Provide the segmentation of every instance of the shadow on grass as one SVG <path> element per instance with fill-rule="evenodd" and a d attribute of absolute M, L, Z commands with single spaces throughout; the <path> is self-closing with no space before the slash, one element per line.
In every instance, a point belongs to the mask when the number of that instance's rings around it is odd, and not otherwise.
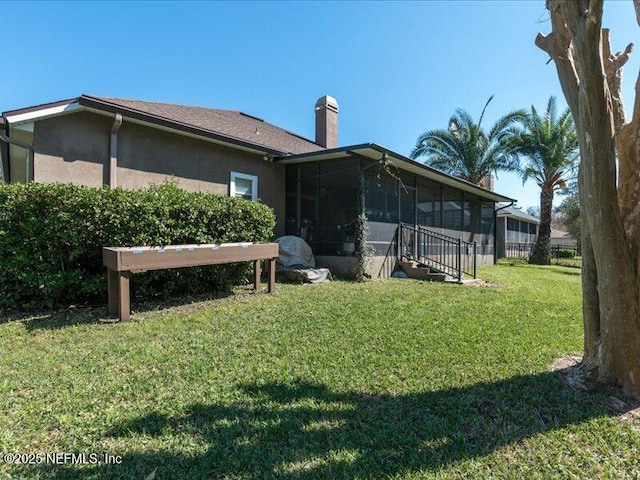
<path fill-rule="evenodd" d="M 580 276 L 581 274 L 581 270 L 576 267 L 572 267 L 564 266 L 562 267 L 568 268 L 572 268 L 572 270 L 557 270 L 557 273 L 565 275 L 576 276 Z"/>
<path fill-rule="evenodd" d="M 497 263 L 500 265 L 521 268 L 535 269 L 555 272 L 559 274 L 581 276 L 581 271 L 579 266 L 575 266 L 556 264 L 544 265 L 530 264 L 524 261 L 507 261 L 502 259 Z"/>
<path fill-rule="evenodd" d="M 522 265 L 513 265 L 519 267 L 526 267 L 530 269 L 534 269 L 550 271 L 556 273 L 566 275 L 576 276 L 580 276 L 581 272 L 580 268 L 566 266 L 564 265 L 557 265 L 553 264 L 549 265 L 524 264 Z"/>
<path fill-rule="evenodd" d="M 77 325 L 107 322 L 109 318 L 106 307 L 101 306 L 94 306 L 70 307 L 63 309 L 56 309 L 41 311 L 4 311 L 0 317 L 0 324 L 12 322 L 22 322 L 28 331 L 32 331 L 41 329 L 48 330 L 53 330 Z"/>
<path fill-rule="evenodd" d="M 143 478 L 156 469 L 156 479 L 173 478 L 365 478 L 434 470 L 462 460 L 486 456 L 499 448 L 544 432 L 583 422 L 610 414 L 605 405 L 605 394 L 578 394 L 561 382 L 558 373 L 551 372 L 510 378 L 505 380 L 437 391 L 396 395 L 332 390 L 323 385 L 299 381 L 288 385 L 272 383 L 239 386 L 242 400 L 227 404 L 194 404 L 182 415 L 168 416 L 155 412 L 119 425 L 107 434 L 110 443 L 116 440 L 132 445 L 157 443 L 147 451 L 123 452 L 123 464 L 110 466 L 100 465 L 83 472 L 101 478 Z M 71 477 L 80 472 L 69 466 L 58 472 L 61 477 Z M 188 450 L 198 444 L 198 449 Z"/>
<path fill-rule="evenodd" d="M 11 322 L 22 322 L 28 331 L 45 330 L 53 330 L 86 324 L 117 323 L 118 317 L 109 314 L 106 305 L 90 305 L 74 306 L 62 309 L 53 309 L 49 311 L 10 311 L 0 312 L 0 324 Z M 233 292 L 215 293 L 173 297 L 169 299 L 161 299 L 132 301 L 132 310 L 133 314 L 150 312 L 172 308 L 190 308 L 192 304 L 218 300 L 238 294 L 245 295 L 257 292 L 240 287 Z"/>

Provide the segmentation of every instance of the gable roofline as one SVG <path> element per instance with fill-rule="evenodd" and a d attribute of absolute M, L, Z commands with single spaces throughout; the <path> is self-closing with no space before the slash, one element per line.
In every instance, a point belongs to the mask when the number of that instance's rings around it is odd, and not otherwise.
<path fill-rule="evenodd" d="M 206 139 L 221 144 L 264 155 L 269 157 L 287 155 L 288 151 L 261 144 L 206 128 L 123 105 L 105 98 L 82 94 L 80 97 L 37 105 L 30 107 L 3 112 L 3 115 L 9 124 L 25 123 L 84 110 L 105 114 L 121 114 L 125 119 L 166 130 Z M 308 143 L 311 148 L 323 148 L 310 140 L 274 125 L 269 124 L 263 120 L 251 115 L 242 112 L 224 111 L 238 114 L 265 124 L 287 135 Z M 217 111 L 200 107 L 183 107 L 190 108 Z M 172 104 L 162 104 L 158 102 L 147 102 L 169 106 Z"/>
<path fill-rule="evenodd" d="M 416 174 L 479 196 L 485 199 L 497 202 L 516 202 L 516 200 L 485 189 L 465 180 L 460 179 L 429 166 L 416 161 L 375 143 L 365 143 L 301 154 L 284 156 L 274 158 L 274 162 L 288 164 L 359 157 L 365 157 L 374 161 L 380 161 L 385 155 L 398 167 Z"/>
<path fill-rule="evenodd" d="M 260 153 L 272 155 L 282 155 L 287 153 L 257 143 L 251 142 L 210 130 L 201 128 L 164 117 L 135 109 L 118 105 L 103 99 L 83 94 L 78 100 L 81 105 L 98 110 L 113 113 L 120 113 L 125 117 L 144 122 L 202 137 L 208 138 L 222 143 L 229 144 Z"/>

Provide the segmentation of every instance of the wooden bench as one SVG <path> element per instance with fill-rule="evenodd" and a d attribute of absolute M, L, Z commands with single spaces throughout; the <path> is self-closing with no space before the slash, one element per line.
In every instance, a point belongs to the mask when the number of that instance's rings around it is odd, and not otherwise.
<path fill-rule="evenodd" d="M 196 245 L 174 245 L 163 247 L 103 247 L 103 264 L 108 270 L 108 308 L 110 314 L 118 314 L 121 321 L 129 321 L 130 313 L 130 289 L 129 282 L 130 274 L 152 270 L 254 261 L 254 286 L 257 290 L 260 285 L 260 260 L 268 260 L 268 271 L 269 275 L 268 292 L 272 292 L 275 287 L 275 263 L 278 256 L 278 243 L 261 243 L 241 242 L 239 243 Z"/>

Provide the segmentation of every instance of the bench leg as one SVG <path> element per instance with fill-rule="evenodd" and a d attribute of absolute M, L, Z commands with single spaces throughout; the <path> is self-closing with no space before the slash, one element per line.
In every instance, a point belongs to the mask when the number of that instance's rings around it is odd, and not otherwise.
<path fill-rule="evenodd" d="M 128 271 L 119 272 L 109 269 L 108 270 L 108 313 L 112 315 L 118 314 L 120 321 L 128 321 L 130 317 L 130 287 L 129 282 L 130 272 Z"/>
<path fill-rule="evenodd" d="M 118 308 L 119 303 L 118 292 L 118 272 L 110 269 L 107 270 L 108 282 L 108 313 L 111 315 L 115 315 L 119 313 Z"/>
<path fill-rule="evenodd" d="M 275 258 L 268 260 L 269 264 L 269 273 L 268 292 L 270 293 L 274 291 L 275 287 L 275 282 L 276 264 L 276 260 Z"/>
<path fill-rule="evenodd" d="M 119 317 L 121 321 L 129 321 L 130 317 L 130 280 L 129 282 L 130 272 L 128 271 L 119 272 L 118 279 L 118 286 L 119 308 Z"/>
<path fill-rule="evenodd" d="M 260 260 L 256 260 L 255 262 L 254 260 L 254 287 L 257 291 L 260 287 L 261 278 L 261 273 Z"/>

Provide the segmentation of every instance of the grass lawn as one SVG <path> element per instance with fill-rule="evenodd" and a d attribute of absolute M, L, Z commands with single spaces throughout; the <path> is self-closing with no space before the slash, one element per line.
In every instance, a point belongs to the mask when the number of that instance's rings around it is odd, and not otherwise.
<path fill-rule="evenodd" d="M 582 256 L 576 256 L 572 258 L 557 258 L 551 257 L 551 265 L 557 265 L 576 268 L 581 268 L 582 262 Z"/>
<path fill-rule="evenodd" d="M 500 265 L 479 270 L 481 277 L 503 288 L 478 288 L 394 279 L 357 284 L 339 281 L 317 286 L 278 285 L 275 295 L 243 293 L 229 298 L 134 314 L 131 324 L 105 324 L 93 312 L 67 311 L 37 319 L 5 319 L 0 327 L 0 452 L 95 452 L 123 456 L 120 465 L 11 466 L 0 463 L 0 478 L 143 478 L 155 471 L 155 479 L 214 478 L 636 478 L 640 475 L 640 424 L 614 414 L 607 408 L 608 394 L 577 394 L 547 367 L 557 357 L 581 352 L 580 271 L 568 268 Z"/>

